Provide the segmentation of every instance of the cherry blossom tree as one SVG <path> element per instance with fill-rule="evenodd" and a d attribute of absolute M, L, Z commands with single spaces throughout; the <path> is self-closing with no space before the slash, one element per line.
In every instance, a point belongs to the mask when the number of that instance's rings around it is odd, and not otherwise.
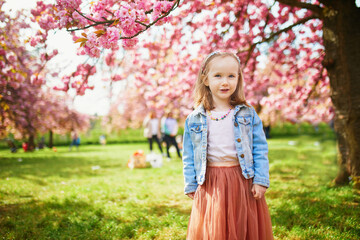
<path fill-rule="evenodd" d="M 359 34 L 357 28 L 351 26 L 359 21 L 360 14 L 354 0 L 339 1 L 325 0 L 316 1 L 279 0 L 275 1 L 182 1 L 179 15 L 174 15 L 172 21 L 173 28 L 169 28 L 166 40 L 153 43 L 146 42 L 142 46 L 148 48 L 150 52 L 147 57 L 134 59 L 134 65 L 138 66 L 134 83 L 139 92 L 138 99 L 145 98 L 147 104 L 159 109 L 174 100 L 164 100 L 167 91 L 172 93 L 181 91 L 179 99 L 187 99 L 187 106 L 191 107 L 191 98 L 185 92 L 190 93 L 197 73 L 200 60 L 210 52 L 217 50 L 235 51 L 241 60 L 246 84 L 245 89 L 248 101 L 257 109 L 261 109 L 263 115 L 269 115 L 273 112 L 281 113 L 281 118 L 293 122 L 306 121 L 316 124 L 320 121 L 329 121 L 335 116 L 335 128 L 338 135 L 340 172 L 336 179 L 337 183 L 347 182 L 350 174 L 357 188 L 359 184 L 360 167 L 359 152 L 359 132 L 357 126 L 359 121 L 358 94 L 359 80 L 355 64 L 359 58 L 356 50 L 359 46 Z M 191 46 L 198 49 L 195 54 L 190 53 Z M 166 91 L 162 91 L 167 82 L 171 87 Z M 181 93 L 182 87 L 189 90 Z M 265 55 L 266 59 L 260 60 Z"/>
<path fill-rule="evenodd" d="M 251 104 L 265 112 L 281 111 L 284 118 L 292 121 L 305 120 L 313 122 L 330 119 L 334 116 L 336 133 L 338 133 L 340 171 L 336 183 L 346 182 L 350 174 L 356 186 L 360 188 L 360 148 L 359 140 L 360 131 L 357 125 L 359 121 L 359 76 L 356 64 L 359 58 L 359 29 L 356 25 L 360 19 L 359 9 L 353 0 L 231 0 L 202 1 L 198 0 L 170 1 L 94 1 L 87 10 L 82 6 L 80 1 L 57 0 L 55 8 L 51 5 L 34 15 L 39 24 L 45 23 L 53 29 L 66 28 L 70 31 L 79 33 L 73 37 L 80 45 L 79 53 L 99 58 L 101 48 L 116 50 L 120 39 L 124 48 L 134 47 L 137 36 L 155 24 L 160 24 L 167 21 L 173 25 L 173 29 L 168 31 L 166 40 L 170 42 L 162 45 L 147 43 L 140 45 L 149 48 L 149 57 L 144 59 L 145 63 L 140 63 L 142 76 L 137 76 L 133 84 L 141 83 L 141 92 L 147 101 L 154 101 L 155 108 L 165 104 L 158 99 L 164 95 L 156 89 L 164 86 L 166 82 L 179 81 L 171 86 L 174 91 L 192 86 L 199 63 L 203 57 L 213 50 L 222 49 L 236 52 L 241 60 L 245 78 L 247 98 Z M 273 65 L 271 73 L 263 76 L 264 68 L 260 59 L 266 55 L 268 65 Z M 168 54 L 170 45 L 172 63 L 166 62 L 157 63 L 153 56 L 163 57 Z M 179 11 L 169 19 L 168 15 L 179 6 Z M 189 68 L 171 66 L 183 64 Z M 194 46 L 195 53 L 191 53 L 190 46 Z M 332 99 L 329 103 L 328 96 Z"/>
<path fill-rule="evenodd" d="M 43 133 L 50 130 L 61 133 L 75 127 L 81 129 L 87 128 L 87 117 L 82 115 L 71 109 L 64 103 L 64 98 L 50 90 L 46 90 L 45 81 L 48 71 L 46 65 L 57 53 L 56 49 L 48 53 L 45 42 L 40 43 L 45 47 L 36 52 L 29 51 L 25 44 L 28 39 L 22 35 L 25 30 L 29 30 L 29 26 L 26 22 L 26 17 L 22 12 L 18 12 L 13 17 L 7 14 L 1 9 L 5 1 L 0 1 L 0 18 L 1 22 L 0 35 L 0 137 L 5 137 L 10 133 L 14 134 L 15 138 L 20 139 L 28 138 L 30 150 L 34 149 L 35 143 L 34 141 L 37 133 Z M 43 36 L 43 33 L 36 33 Z M 72 122 L 74 126 L 69 126 Z"/>
<path fill-rule="evenodd" d="M 329 105 L 328 97 L 330 95 L 335 112 L 335 128 L 338 135 L 340 171 L 336 183 L 347 182 L 350 175 L 356 187 L 360 187 L 360 165 L 359 150 L 360 128 L 358 128 L 360 110 L 358 90 L 359 86 L 359 76 L 356 64 L 360 58 L 358 49 L 360 45 L 360 29 L 353 24 L 360 22 L 360 9 L 355 4 L 354 0 L 337 1 L 331 0 L 316 0 L 310 1 L 288 0 L 278 0 L 276 1 L 221 1 L 217 2 L 195 1 L 185 1 L 181 4 L 188 4 L 188 8 L 183 11 L 177 20 L 188 18 L 181 24 L 190 28 L 193 41 L 198 41 L 197 32 L 203 32 L 206 37 L 201 42 L 200 53 L 206 54 L 216 49 L 232 49 L 237 52 L 243 64 L 245 77 L 247 97 L 254 106 L 258 103 L 270 109 L 274 107 L 282 111 L 284 115 L 296 119 L 307 114 L 310 121 L 331 119 L 333 113 Z M 270 64 L 275 64 L 272 73 L 278 76 L 271 79 L 259 76 L 261 63 L 258 58 L 266 51 Z M 258 98 L 256 89 L 262 89 L 269 82 L 265 97 Z M 278 89 L 278 95 L 274 87 L 281 85 L 285 87 Z M 321 104 L 327 108 L 321 109 Z"/>

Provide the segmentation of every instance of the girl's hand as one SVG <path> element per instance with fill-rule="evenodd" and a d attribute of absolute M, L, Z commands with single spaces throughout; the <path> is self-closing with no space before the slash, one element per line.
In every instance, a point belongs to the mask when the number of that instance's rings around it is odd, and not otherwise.
<path fill-rule="evenodd" d="M 267 189 L 266 187 L 256 184 L 255 183 L 252 187 L 251 191 L 255 199 L 258 200 L 264 197 L 264 195 Z"/>
<path fill-rule="evenodd" d="M 194 199 L 195 192 L 190 193 L 186 194 L 189 198 Z"/>

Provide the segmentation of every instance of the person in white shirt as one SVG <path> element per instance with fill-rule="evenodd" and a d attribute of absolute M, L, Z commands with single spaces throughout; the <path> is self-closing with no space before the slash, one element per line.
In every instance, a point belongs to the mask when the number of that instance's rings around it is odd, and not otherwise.
<path fill-rule="evenodd" d="M 151 153 L 153 150 L 153 148 L 152 145 L 154 139 L 157 143 L 161 153 L 163 153 L 163 151 L 161 146 L 160 139 L 159 141 L 161 135 L 160 130 L 160 119 L 157 118 L 155 112 L 150 112 L 146 118 L 145 118 L 143 123 L 144 129 L 144 138 L 145 136 L 148 140 Z"/>

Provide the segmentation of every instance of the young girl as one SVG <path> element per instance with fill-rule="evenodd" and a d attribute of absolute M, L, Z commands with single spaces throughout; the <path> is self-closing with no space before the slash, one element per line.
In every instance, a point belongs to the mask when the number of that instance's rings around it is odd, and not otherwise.
<path fill-rule="evenodd" d="M 269 165 L 267 156 L 268 148 L 261 121 L 254 109 L 246 103 L 243 90 L 243 78 L 240 66 L 240 61 L 235 54 L 223 52 L 214 52 L 207 57 L 201 66 L 195 88 L 195 103 L 198 107 L 186 118 L 183 147 L 183 167 L 185 182 L 185 194 L 194 199 L 188 227 L 187 238 L 192 240 L 213 239 L 235 239 L 260 240 L 273 239 L 271 221 L 264 195 L 269 185 Z"/>

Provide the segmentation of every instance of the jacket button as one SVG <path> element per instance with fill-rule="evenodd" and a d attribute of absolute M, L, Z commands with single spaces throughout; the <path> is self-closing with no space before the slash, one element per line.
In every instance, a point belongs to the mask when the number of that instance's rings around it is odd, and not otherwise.
<path fill-rule="evenodd" d="M 244 154 L 241 154 L 240 157 L 243 158 L 244 158 Z"/>
<path fill-rule="evenodd" d="M 237 142 L 239 142 L 240 144 L 241 140 L 240 137 L 239 139 L 238 137 Z"/>
<path fill-rule="evenodd" d="M 238 123 L 235 122 L 234 125 L 236 127 L 238 127 Z"/>
<path fill-rule="evenodd" d="M 199 127 L 197 127 L 196 129 L 198 132 L 199 128 Z"/>
<path fill-rule="evenodd" d="M 247 174 L 247 177 L 250 178 L 250 174 Z"/>

